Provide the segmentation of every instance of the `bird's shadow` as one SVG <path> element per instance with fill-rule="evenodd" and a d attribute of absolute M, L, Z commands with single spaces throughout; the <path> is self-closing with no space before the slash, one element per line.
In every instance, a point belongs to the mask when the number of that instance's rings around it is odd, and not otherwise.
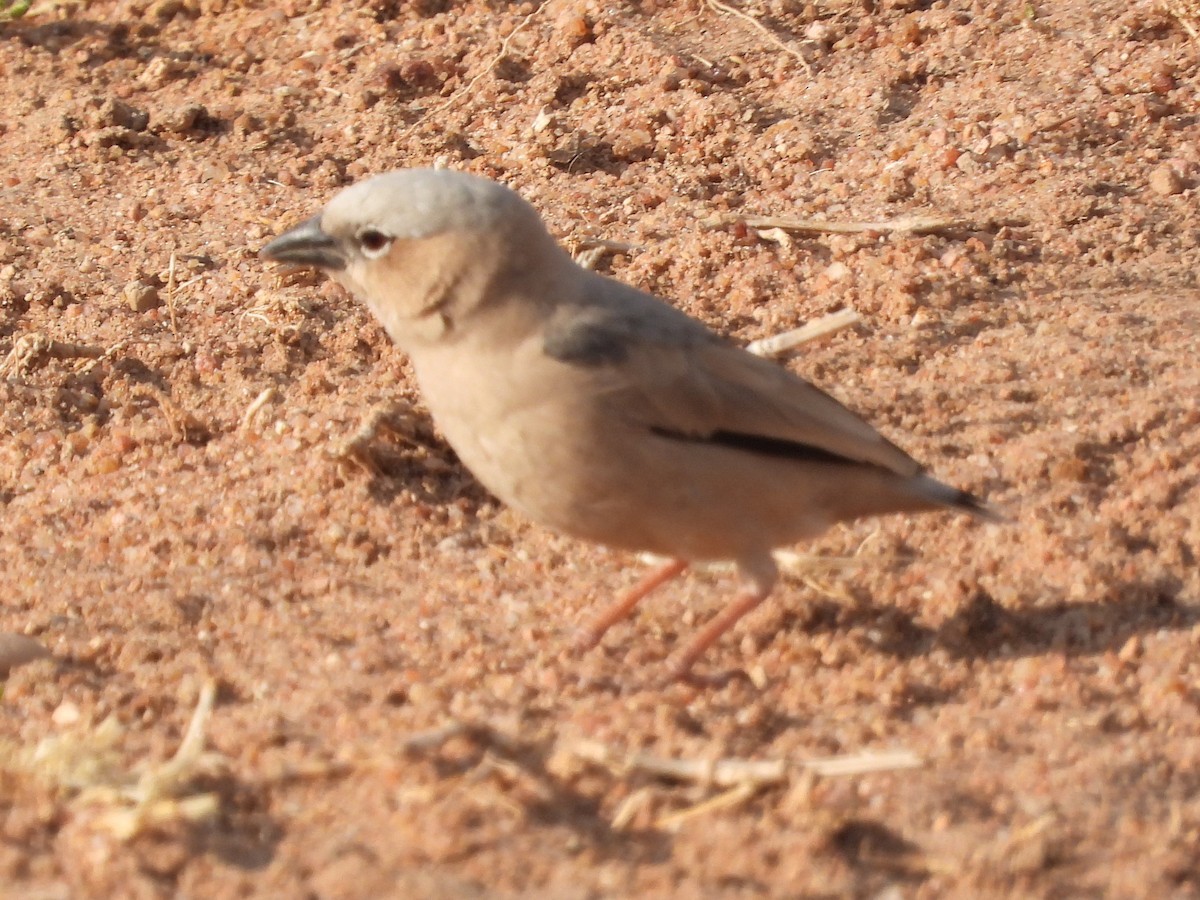
<path fill-rule="evenodd" d="M 427 461 L 429 457 L 402 449 L 375 450 L 373 462 L 378 467 L 370 475 L 366 490 L 372 501 L 387 506 L 410 496 L 419 502 L 438 507 L 444 507 L 453 504 L 475 511 L 494 501 L 488 492 L 457 460 L 447 445 L 439 444 L 429 448 L 433 458 L 436 462 L 431 466 Z"/>
<path fill-rule="evenodd" d="M 816 634 L 858 632 L 872 651 L 906 660 L 941 652 L 956 660 L 1003 660 L 1049 656 L 1083 659 L 1120 651 L 1132 637 L 1166 631 L 1188 632 L 1200 623 L 1200 607 L 1180 599 L 1180 582 L 1169 578 L 1161 580 L 1132 580 L 1115 587 L 1115 601 L 1061 601 L 1015 609 L 999 603 L 983 590 L 978 591 L 955 613 L 936 628 L 921 624 L 914 616 L 890 606 L 864 602 L 849 604 L 822 598 L 780 614 L 773 640 L 799 642 Z M 724 671 L 701 670 L 690 686 L 689 697 L 698 689 L 716 692 L 708 709 L 710 716 L 732 697 L 737 699 L 726 711 L 733 716 L 744 704 L 746 697 L 758 693 L 745 669 L 737 668 Z M 912 708 L 938 706 L 955 701 L 966 687 L 952 679 L 924 683 L 910 679 L 890 703 L 900 716 Z M 806 727 L 807 717 L 801 713 L 776 712 L 758 727 L 758 739 L 771 740 L 782 732 Z M 591 686 L 617 694 L 646 688 L 609 680 Z M 684 718 L 676 723 L 699 736 L 708 733 L 707 720 Z M 1189 691 L 1186 699 L 1200 708 L 1200 691 Z M 722 689 L 733 685 L 733 693 L 721 694 Z"/>
<path fill-rule="evenodd" d="M 1151 580 L 1130 580 L 1112 588 L 1114 600 L 1035 602 L 1016 608 L 998 603 L 986 590 L 977 590 L 959 610 L 935 629 L 920 623 L 915 617 L 893 607 L 866 601 L 849 606 L 830 600 L 817 600 L 784 615 L 784 629 L 804 633 L 843 631 L 856 627 L 873 629 L 873 645 L 883 653 L 906 659 L 929 654 L 938 648 L 958 659 L 998 660 L 1031 657 L 1054 653 L 1069 657 L 1093 656 L 1120 650 L 1134 636 L 1162 631 L 1188 631 L 1200 622 L 1200 605 L 1189 605 L 1181 599 L 1182 584 L 1174 577 Z"/>
<path fill-rule="evenodd" d="M 899 882 L 919 883 L 928 875 L 921 863 L 922 856 L 920 847 L 900 834 L 893 826 L 877 820 L 856 817 L 840 824 L 826 834 L 824 851 L 843 861 L 850 869 L 855 885 L 854 896 L 881 896 L 890 887 Z"/>
<path fill-rule="evenodd" d="M 407 497 L 439 508 L 453 504 L 475 511 L 494 501 L 489 493 L 459 460 L 456 453 L 442 437 L 427 414 L 418 412 L 399 422 L 385 421 L 381 427 L 371 429 L 368 436 L 352 438 L 346 441 L 340 456 L 343 460 L 354 459 L 368 473 L 367 494 L 373 502 L 387 506 Z"/>
<path fill-rule="evenodd" d="M 984 591 L 977 592 L 964 607 L 942 625 L 936 634 L 937 645 L 959 658 L 1011 659 L 1055 653 L 1070 657 L 1092 656 L 1119 650 L 1134 636 L 1162 631 L 1188 631 L 1200 622 L 1200 606 L 1188 605 L 1179 601 L 1179 585 L 1171 579 L 1149 581 L 1135 581 L 1124 584 L 1115 592 L 1118 599 L 1109 602 L 1063 601 L 1026 609 L 1011 609 L 1000 605 Z"/>
<path fill-rule="evenodd" d="M 186 841 L 195 856 L 211 856 L 232 867 L 249 872 L 264 870 L 275 859 L 278 846 L 285 833 L 283 825 L 270 811 L 270 803 L 259 786 L 251 781 L 244 781 L 230 774 L 196 779 L 194 790 L 216 794 L 222 814 L 217 822 L 192 824 L 187 830 Z"/>
<path fill-rule="evenodd" d="M 85 56 L 82 65 L 86 68 L 93 68 L 116 59 L 128 58 L 137 51 L 149 53 L 144 62 L 158 55 L 181 61 L 193 60 L 212 64 L 213 55 L 199 50 L 180 50 L 158 40 L 161 32 L 168 24 L 168 20 L 157 20 L 148 16 L 142 17 L 132 24 L 124 21 L 108 22 L 83 15 L 76 16 L 48 21 L 35 17 L 24 17 L 6 21 L 4 37 L 18 42 L 28 47 L 37 47 L 53 52 L 60 52 L 68 48 L 84 50 Z"/>
<path fill-rule="evenodd" d="M 39 47 L 56 51 L 73 45 L 88 38 L 100 38 L 112 43 L 122 41 L 128 32 L 128 28 L 108 26 L 92 19 L 78 18 L 45 22 L 22 18 L 6 21 L 6 36 L 28 47 Z"/>

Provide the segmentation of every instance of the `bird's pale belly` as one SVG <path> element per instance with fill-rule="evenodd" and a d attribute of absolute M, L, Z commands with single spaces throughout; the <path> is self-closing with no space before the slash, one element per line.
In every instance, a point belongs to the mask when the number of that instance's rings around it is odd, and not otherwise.
<path fill-rule="evenodd" d="M 796 468 L 721 448 L 682 443 L 655 435 L 648 430 L 609 419 L 603 429 L 589 427 L 587 416 L 576 418 L 570 431 L 561 429 L 562 414 L 540 415 L 536 411 L 495 421 L 485 430 L 463 429 L 447 434 L 463 462 L 481 482 L 501 500 L 538 523 L 567 534 L 619 548 L 651 552 L 692 560 L 741 558 L 747 551 L 790 543 L 823 531 L 827 523 L 806 513 L 804 491 L 796 492 Z"/>

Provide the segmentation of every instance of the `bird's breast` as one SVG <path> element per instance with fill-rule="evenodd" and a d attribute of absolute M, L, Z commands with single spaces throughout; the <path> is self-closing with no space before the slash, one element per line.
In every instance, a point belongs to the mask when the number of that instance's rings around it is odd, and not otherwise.
<path fill-rule="evenodd" d="M 632 435 L 622 439 L 623 422 L 614 420 L 602 401 L 583 385 L 570 382 L 570 373 L 534 362 L 522 366 L 519 352 L 502 357 L 457 353 L 451 361 L 435 354 L 413 358 L 425 401 L 433 418 L 465 466 L 498 498 L 531 518 L 557 530 L 578 534 L 593 527 L 609 531 L 613 526 L 604 522 L 625 515 L 619 509 L 629 495 L 624 484 L 631 462 L 628 452 Z"/>

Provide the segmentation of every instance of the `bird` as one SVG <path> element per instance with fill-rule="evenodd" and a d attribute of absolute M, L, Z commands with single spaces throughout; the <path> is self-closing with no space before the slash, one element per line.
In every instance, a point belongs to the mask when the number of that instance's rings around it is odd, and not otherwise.
<path fill-rule="evenodd" d="M 320 212 L 272 240 L 259 252 L 266 260 L 321 269 L 367 306 L 396 345 L 408 356 L 428 412 L 463 464 L 498 499 L 530 519 L 557 532 L 617 549 L 653 554 L 668 560 L 599 613 L 576 637 L 577 649 L 590 650 L 649 593 L 695 564 L 727 560 L 735 565 L 740 583 L 735 597 L 668 661 L 668 678 L 690 680 L 697 660 L 737 622 L 768 598 L 779 576 L 773 551 L 815 537 L 840 522 L 876 515 L 945 509 L 988 520 L 997 515 L 975 496 L 934 479 L 913 458 L 834 398 L 774 361 L 754 355 L 662 299 L 579 265 L 552 235 L 535 207 L 499 181 L 455 170 L 412 168 L 373 176 L 343 189 Z"/>

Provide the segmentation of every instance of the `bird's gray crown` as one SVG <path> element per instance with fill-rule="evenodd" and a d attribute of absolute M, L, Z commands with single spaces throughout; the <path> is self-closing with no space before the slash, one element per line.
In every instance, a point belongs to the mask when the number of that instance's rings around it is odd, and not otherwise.
<path fill-rule="evenodd" d="M 448 170 L 410 169 L 376 176 L 349 187 L 331 201 L 321 216 L 321 228 L 329 234 L 344 236 L 369 228 L 377 229 L 388 236 L 403 240 L 421 239 L 449 231 L 487 231 L 512 228 L 520 222 L 538 221 L 538 216 L 531 206 L 510 189 L 493 181 L 466 173 Z"/>

